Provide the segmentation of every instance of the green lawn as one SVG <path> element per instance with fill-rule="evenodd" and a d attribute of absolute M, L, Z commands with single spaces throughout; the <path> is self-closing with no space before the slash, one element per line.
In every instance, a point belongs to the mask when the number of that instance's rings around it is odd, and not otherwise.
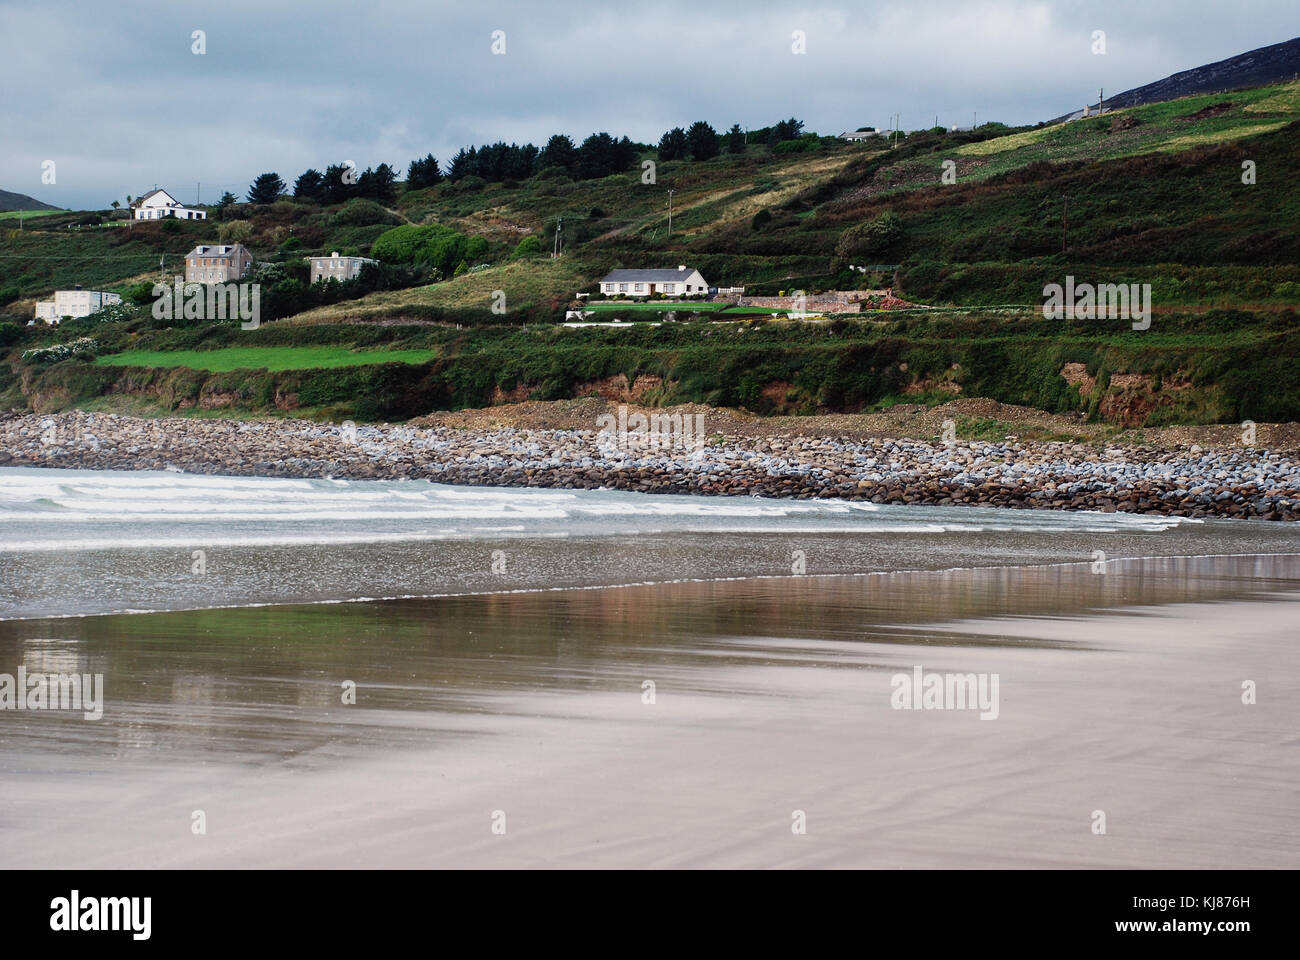
<path fill-rule="evenodd" d="M 36 210 L 14 211 L 0 211 L 0 220 L 9 219 L 29 219 L 70 212 L 62 209 L 56 209 L 54 210 Z"/>
<path fill-rule="evenodd" d="M 245 369 L 275 371 L 337 368 L 397 362 L 419 364 L 437 358 L 437 351 L 420 349 L 368 350 L 354 350 L 346 346 L 311 346 L 307 347 L 235 347 L 210 350 L 149 351 L 143 350 L 127 351 L 98 358 L 95 362 L 102 365 L 159 367 L 164 368 L 183 367 L 214 372 L 226 372 Z"/>
<path fill-rule="evenodd" d="M 609 303 L 593 303 L 582 308 L 597 312 L 619 311 L 628 310 L 661 311 L 682 310 L 692 312 L 714 312 L 723 308 L 727 304 L 715 302 L 666 302 L 662 301 L 650 302 L 625 301 Z"/>
<path fill-rule="evenodd" d="M 717 313 L 725 311 L 726 315 L 766 315 L 781 311 L 771 308 L 746 306 L 742 307 L 731 306 L 725 303 L 713 302 L 687 302 L 683 303 L 661 302 L 621 302 L 617 303 L 596 303 L 585 306 L 581 309 L 595 313 L 608 312 L 637 311 L 660 312 L 676 311 L 686 313 Z"/>

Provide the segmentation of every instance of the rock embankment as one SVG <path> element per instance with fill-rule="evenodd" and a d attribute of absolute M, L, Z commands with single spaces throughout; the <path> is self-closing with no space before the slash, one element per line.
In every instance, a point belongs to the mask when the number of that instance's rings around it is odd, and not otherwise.
<path fill-rule="evenodd" d="M 0 418 L 0 465 L 135 470 L 176 470 L 205 474 L 374 479 L 420 478 L 448 484 L 622 489 L 645 492 L 859 500 L 898 504 L 950 504 L 1290 520 L 1300 519 L 1300 459 L 1263 449 L 1202 450 L 1198 447 L 1098 447 L 1073 443 L 1011 441 L 934 443 L 912 440 L 855 440 L 831 437 L 671 436 L 659 445 L 639 435 L 511 427 L 470 431 L 448 427 L 354 426 L 295 420 L 238 421 L 177 418 L 149 419 L 69 411 L 59 415 L 5 415 Z"/>

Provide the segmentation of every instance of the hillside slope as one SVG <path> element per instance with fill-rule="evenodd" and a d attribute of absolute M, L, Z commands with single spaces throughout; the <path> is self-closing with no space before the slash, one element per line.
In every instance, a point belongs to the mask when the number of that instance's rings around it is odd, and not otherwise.
<path fill-rule="evenodd" d="M 1195 95 L 1230 91 L 1246 87 L 1268 85 L 1300 78 L 1300 37 L 1259 48 L 1213 63 L 1186 70 L 1107 98 L 1106 105 L 1112 107 L 1129 107 Z"/>
<path fill-rule="evenodd" d="M 24 211 L 55 210 L 59 208 L 41 202 L 29 196 L 0 189 L 0 211 Z"/>

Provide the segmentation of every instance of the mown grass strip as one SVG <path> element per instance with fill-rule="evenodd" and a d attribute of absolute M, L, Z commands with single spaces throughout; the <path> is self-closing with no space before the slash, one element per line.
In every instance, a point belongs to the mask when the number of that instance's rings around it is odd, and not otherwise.
<path fill-rule="evenodd" d="M 321 346 L 317 347 L 241 347 L 206 350 L 153 351 L 133 350 L 101 357 L 96 360 L 98 365 L 167 368 L 183 367 L 213 372 L 228 372 L 238 370 L 262 370 L 273 371 L 326 369 L 394 363 L 421 364 L 437 358 L 437 351 L 416 349 L 372 350 L 354 350 L 346 346 Z"/>

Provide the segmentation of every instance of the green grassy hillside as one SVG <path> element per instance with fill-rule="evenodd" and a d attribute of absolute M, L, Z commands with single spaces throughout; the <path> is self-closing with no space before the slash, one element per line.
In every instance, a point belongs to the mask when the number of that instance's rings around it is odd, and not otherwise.
<path fill-rule="evenodd" d="M 851 144 L 814 137 L 702 161 L 657 162 L 653 184 L 643 182 L 642 166 L 598 180 L 574 180 L 556 172 L 493 184 L 472 178 L 399 193 L 391 202 L 358 199 L 327 206 L 287 199 L 214 211 L 212 221 L 129 225 L 82 213 L 51 213 L 16 229 L 0 224 L 0 313 L 10 313 L 0 390 L 8 406 L 50 409 L 129 396 L 164 409 L 203 408 L 208 395 L 236 410 L 282 410 L 405 418 L 438 407 L 488 404 L 506 397 L 561 398 L 618 374 L 661 378 L 655 400 L 740 404 L 765 413 L 858 410 L 908 399 L 984 396 L 1127 424 L 1299 418 L 1294 308 L 1300 302 L 1300 185 L 1290 174 L 1300 160 L 1300 85 L 1290 84 L 1143 106 L 1052 126 L 913 133 L 896 143 Z M 948 312 L 864 315 L 823 325 L 766 323 L 737 311 L 700 310 L 699 321 L 619 330 L 551 327 L 612 267 L 690 263 L 716 285 L 744 285 L 751 294 L 886 285 L 907 300 Z M 173 273 L 187 249 L 228 235 L 241 239 L 262 263 L 263 305 L 271 322 L 260 330 L 151 320 L 144 306 L 123 308 L 108 324 L 80 320 L 56 330 L 23 328 L 34 299 L 71 284 L 112 289 L 145 304 L 150 281 Z M 1054 325 L 1039 316 L 1043 285 L 1070 274 L 1082 282 L 1151 284 L 1156 318 L 1150 331 L 1130 331 L 1124 322 Z M 415 262 L 359 288 L 345 285 L 324 296 L 305 286 L 304 256 L 335 250 L 363 254 L 406 250 Z M 23 350 L 78 336 L 96 339 L 92 352 L 59 363 L 21 359 Z M 565 254 L 548 255 L 560 220 Z M 647 317 L 625 306 L 599 316 Z"/>

